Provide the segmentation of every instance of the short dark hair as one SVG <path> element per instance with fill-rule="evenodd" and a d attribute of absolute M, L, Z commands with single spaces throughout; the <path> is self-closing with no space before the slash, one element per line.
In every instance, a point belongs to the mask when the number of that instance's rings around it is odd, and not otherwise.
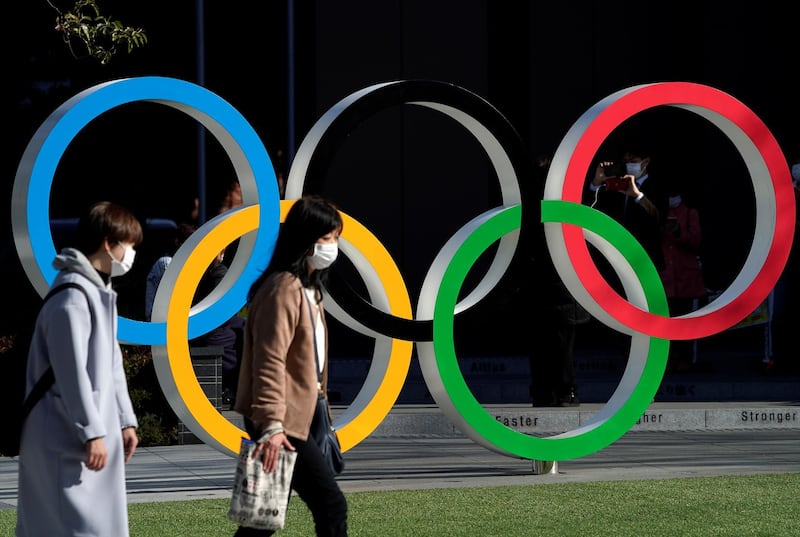
<path fill-rule="evenodd" d="M 623 147 L 626 153 L 630 154 L 630 155 L 644 159 L 645 158 L 652 157 L 652 152 L 649 143 L 638 138 L 635 139 L 628 139 Z"/>
<path fill-rule="evenodd" d="M 106 201 L 93 203 L 80 219 L 77 228 L 77 248 L 87 256 L 95 253 L 106 239 L 111 243 L 125 242 L 137 245 L 143 241 L 143 235 L 141 223 L 131 211 L 120 205 Z"/>

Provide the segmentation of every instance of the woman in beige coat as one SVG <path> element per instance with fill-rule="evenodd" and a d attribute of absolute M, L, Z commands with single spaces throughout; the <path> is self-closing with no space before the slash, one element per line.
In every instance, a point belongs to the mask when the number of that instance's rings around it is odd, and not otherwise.
<path fill-rule="evenodd" d="M 253 456 L 262 459 L 266 471 L 274 471 L 280 446 L 297 452 L 291 487 L 311 510 L 318 536 L 347 536 L 347 504 L 332 472 L 325 462 L 319 447 L 309 435 L 319 396 L 326 393 L 327 371 L 327 333 L 322 302 L 321 285 L 329 266 L 336 259 L 342 224 L 341 216 L 330 202 L 318 197 L 304 197 L 295 202 L 282 225 L 272 259 L 266 270 L 252 285 L 248 299 L 249 308 L 235 409 L 243 415 L 247 432 L 257 445 Z M 236 537 L 272 535 L 273 531 L 239 527 Z"/>

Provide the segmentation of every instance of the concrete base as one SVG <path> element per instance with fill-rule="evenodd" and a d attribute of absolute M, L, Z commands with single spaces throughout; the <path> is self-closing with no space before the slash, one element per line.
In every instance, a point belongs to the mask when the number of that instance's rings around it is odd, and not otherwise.
<path fill-rule="evenodd" d="M 653 403 L 632 427 L 630 432 L 669 431 L 800 430 L 800 401 L 781 402 Z M 599 404 L 583 404 L 579 407 L 561 408 L 538 408 L 516 405 L 498 405 L 484 406 L 485 411 L 513 429 L 523 433 L 539 436 L 550 436 L 573 430 L 590 419 L 604 406 Z M 465 437 L 464 433 L 449 420 L 436 405 L 396 405 L 369 436 L 387 438 L 426 437 Z M 223 415 L 237 427 L 243 428 L 242 416 L 233 411 L 224 411 Z M 335 420 L 347 408 L 342 405 L 331 405 Z"/>

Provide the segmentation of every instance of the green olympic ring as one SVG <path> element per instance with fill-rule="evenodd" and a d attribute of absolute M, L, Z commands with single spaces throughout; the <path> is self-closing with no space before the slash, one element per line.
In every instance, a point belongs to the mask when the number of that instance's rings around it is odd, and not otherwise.
<path fill-rule="evenodd" d="M 487 413 L 471 392 L 460 371 L 453 341 L 453 313 L 459 292 L 470 269 L 488 247 L 505 235 L 519 228 L 521 219 L 521 205 L 488 211 L 464 227 L 471 227 L 470 233 L 452 255 L 442 274 L 433 312 L 434 338 L 432 343 L 419 343 L 420 357 L 424 376 L 438 404 L 444 406 L 449 416 L 456 418 L 459 428 L 476 442 L 491 450 L 507 455 L 540 460 L 564 460 L 581 457 L 603 449 L 624 435 L 646 410 L 656 393 L 664 374 L 670 341 L 639 334 L 633 335 L 628 364 L 618 387 L 606 405 L 588 421 L 573 430 L 550 437 L 535 437 L 509 428 Z M 668 310 L 665 293 L 656 269 L 640 244 L 618 223 L 606 215 L 587 206 L 563 201 L 545 200 L 541 202 L 543 222 L 547 225 L 573 224 L 598 235 L 587 234 L 587 240 L 594 241 L 603 236 L 618 250 L 639 279 L 647 307 L 655 314 L 668 315 Z M 462 236 L 457 233 L 454 239 L 460 241 Z M 422 346 L 433 346 L 423 352 Z"/>

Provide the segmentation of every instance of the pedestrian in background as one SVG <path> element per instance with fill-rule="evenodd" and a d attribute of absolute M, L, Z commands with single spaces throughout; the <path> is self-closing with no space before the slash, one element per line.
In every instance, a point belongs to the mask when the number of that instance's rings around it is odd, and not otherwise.
<path fill-rule="evenodd" d="M 157 259 L 153 264 L 146 278 L 145 297 L 145 320 L 150 321 L 151 319 L 153 305 L 158 286 L 165 273 L 167 268 L 173 257 L 179 248 L 197 228 L 192 224 L 182 223 L 177 226 L 173 240 L 173 247 L 171 251 Z"/>
<path fill-rule="evenodd" d="M 232 408 L 238 386 L 239 370 L 244 336 L 245 318 L 235 313 L 223 323 L 204 334 L 190 341 L 190 347 L 213 347 L 217 346 L 223 349 L 221 368 L 222 403 L 225 409 Z M 214 259 L 202 276 L 199 282 L 192 302 L 193 306 L 199 303 L 214 291 L 221 283 L 227 273 L 228 268 L 223 262 L 226 250 L 222 250 Z"/>
<path fill-rule="evenodd" d="M 520 265 L 516 265 L 513 271 L 518 290 L 517 309 L 524 318 L 528 328 L 523 331 L 524 348 L 528 357 L 531 382 L 529 389 L 533 407 L 574 407 L 580 405 L 574 365 L 574 354 L 577 326 L 589 322 L 591 317 L 569 292 L 556 271 L 545 245 L 542 230 L 521 235 L 525 242 L 520 245 Z M 536 157 L 533 173 L 537 193 L 541 199 L 551 160 L 547 154 Z"/>
<path fill-rule="evenodd" d="M 702 234 L 699 213 L 697 209 L 686 204 L 678 188 L 672 187 L 669 194 L 667 214 L 662 234 L 662 248 L 665 265 L 660 275 L 667 298 L 670 315 L 674 317 L 689 313 L 706 304 L 707 296 L 700 259 L 700 250 L 702 242 Z M 675 340 L 671 342 L 668 364 L 668 372 L 687 372 L 695 366 L 694 340 Z"/>

